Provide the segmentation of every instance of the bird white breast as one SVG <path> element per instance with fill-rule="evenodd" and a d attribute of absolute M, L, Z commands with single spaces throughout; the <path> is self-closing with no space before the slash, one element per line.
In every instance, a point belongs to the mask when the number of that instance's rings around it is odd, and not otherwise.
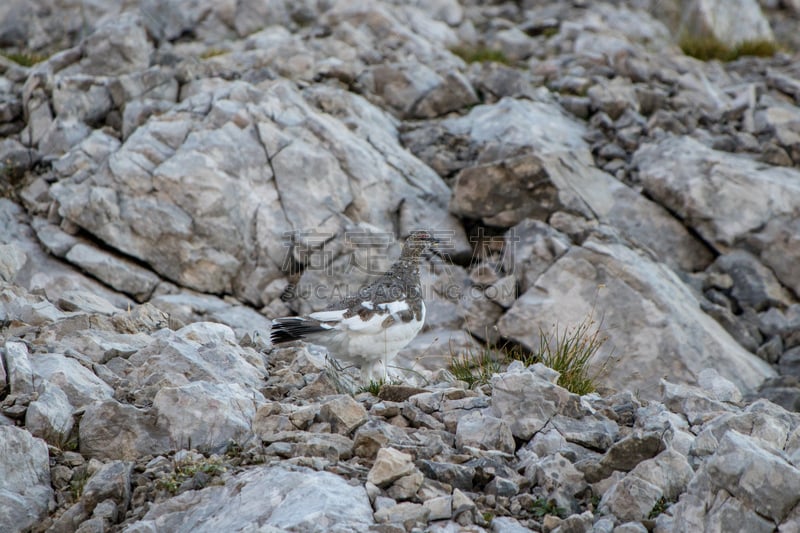
<path fill-rule="evenodd" d="M 426 312 L 425 305 L 421 302 L 420 318 L 404 322 L 397 314 L 409 309 L 408 304 L 396 302 L 389 304 L 380 304 L 378 308 L 386 311 L 377 313 L 365 322 L 358 315 L 342 319 L 338 311 L 317 312 L 309 316 L 318 319 L 341 319 L 338 323 L 331 323 L 331 331 L 317 337 L 309 335 L 309 340 L 327 347 L 332 354 L 339 359 L 360 365 L 382 360 L 389 364 L 400 350 L 409 344 L 416 336 L 423 326 Z M 384 327 L 384 322 L 390 315 L 395 319 L 388 327 Z"/>

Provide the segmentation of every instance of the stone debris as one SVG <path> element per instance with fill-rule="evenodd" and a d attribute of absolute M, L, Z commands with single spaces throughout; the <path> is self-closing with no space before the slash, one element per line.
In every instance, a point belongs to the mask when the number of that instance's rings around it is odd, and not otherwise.
<path fill-rule="evenodd" d="M 454 0 L 296 3 L 282 0 L 102 2 L 7 0 L 0 9 L 0 478 L 0 532 L 295 531 L 570 532 L 795 531 L 800 520 L 800 98 L 798 1 L 668 0 L 485 3 Z M 270 319 L 319 310 L 323 303 L 348 295 L 391 264 L 395 241 L 422 227 L 434 232 L 439 251 L 424 259 L 420 274 L 427 312 L 424 329 L 395 360 L 400 383 L 358 383 L 355 369 L 339 367 L 316 345 L 270 346 Z M 549 331 L 571 332 L 582 322 L 595 325 L 605 341 L 592 363 L 597 391 L 579 396 L 560 385 L 558 373 L 531 358 Z M 714 46 L 732 56 L 778 46 L 775 55 L 703 61 L 685 54 L 691 46 Z M 473 365 L 472 374 L 457 371 L 453 361 Z"/>

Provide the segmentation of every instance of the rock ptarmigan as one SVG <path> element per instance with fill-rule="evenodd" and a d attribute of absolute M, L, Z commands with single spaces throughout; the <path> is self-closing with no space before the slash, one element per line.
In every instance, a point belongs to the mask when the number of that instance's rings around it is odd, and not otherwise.
<path fill-rule="evenodd" d="M 414 231 L 406 240 L 399 259 L 377 280 L 359 289 L 356 296 L 348 297 L 330 305 L 324 310 L 312 313 L 304 317 L 286 317 L 273 319 L 270 337 L 273 345 L 299 340 L 326 347 L 331 355 L 340 360 L 360 366 L 363 383 L 387 376 L 387 370 L 400 350 L 409 344 L 422 328 L 426 313 L 420 284 L 419 267 L 421 253 L 437 243 L 428 231 Z"/>

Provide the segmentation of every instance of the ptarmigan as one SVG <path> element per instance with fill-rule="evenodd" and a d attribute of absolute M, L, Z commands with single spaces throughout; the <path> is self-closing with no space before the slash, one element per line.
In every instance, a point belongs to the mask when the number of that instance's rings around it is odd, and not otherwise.
<path fill-rule="evenodd" d="M 428 248 L 435 245 L 435 241 L 428 231 L 414 231 L 406 240 L 399 259 L 376 281 L 359 289 L 357 295 L 349 297 L 328 306 L 325 310 L 312 313 L 304 317 L 284 317 L 273 320 L 270 338 L 274 345 L 299 340 L 326 347 L 331 355 L 342 361 L 360 366 L 363 383 L 386 377 L 388 369 L 399 351 L 410 343 L 423 326 L 426 311 L 422 296 L 419 273 L 420 256 Z"/>

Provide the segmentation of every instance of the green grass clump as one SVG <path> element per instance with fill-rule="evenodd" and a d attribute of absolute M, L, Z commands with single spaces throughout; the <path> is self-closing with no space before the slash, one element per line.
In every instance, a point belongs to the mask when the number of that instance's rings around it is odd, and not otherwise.
<path fill-rule="evenodd" d="M 468 63 L 485 62 L 495 62 L 511 66 L 511 62 L 502 51 L 493 49 L 483 46 L 459 46 L 451 49 L 451 52 L 460 57 Z"/>
<path fill-rule="evenodd" d="M 30 67 L 40 62 L 44 61 L 47 57 L 43 55 L 30 52 L 12 52 L 2 51 L 0 54 L 10 60 L 24 67 Z"/>
<path fill-rule="evenodd" d="M 550 335 L 539 328 L 540 345 L 536 353 L 523 362 L 529 363 L 538 361 L 561 374 L 557 384 L 578 395 L 584 395 L 595 391 L 597 386 L 595 381 L 600 372 L 591 375 L 589 365 L 590 361 L 607 339 L 595 325 L 594 318 L 590 315 L 578 325 L 560 332 L 557 324 Z"/>
<path fill-rule="evenodd" d="M 659 515 L 666 511 L 670 504 L 665 497 L 661 497 L 656 503 L 653 508 L 648 515 L 648 519 L 655 519 Z"/>
<path fill-rule="evenodd" d="M 738 57 L 745 56 L 772 57 L 779 51 L 779 47 L 775 42 L 764 39 L 759 40 L 747 40 L 737 44 L 735 50 Z"/>
<path fill-rule="evenodd" d="M 538 518 L 542 518 L 547 515 L 552 515 L 561 518 L 566 518 L 567 514 L 566 510 L 558 506 L 554 500 L 549 501 L 545 498 L 539 498 L 533 502 L 531 512 Z"/>
<path fill-rule="evenodd" d="M 230 52 L 224 49 L 214 48 L 210 48 L 200 54 L 200 59 L 207 59 L 227 54 Z"/>
<path fill-rule="evenodd" d="M 448 368 L 456 379 L 467 383 L 470 388 L 488 383 L 492 375 L 501 371 L 501 363 L 494 358 L 490 347 L 486 346 L 476 353 L 470 350 L 467 354 L 453 357 Z"/>
<path fill-rule="evenodd" d="M 184 482 L 194 477 L 197 473 L 202 472 L 212 477 L 219 476 L 227 470 L 220 460 L 215 458 L 208 458 L 195 462 L 184 462 L 176 464 L 173 472 L 157 480 L 156 484 L 157 488 L 164 490 L 172 494 L 176 494 Z"/>
<path fill-rule="evenodd" d="M 356 393 L 368 392 L 374 396 L 378 396 L 382 387 L 386 384 L 386 380 L 382 378 L 376 381 L 371 379 L 368 384 L 357 389 Z"/>
<path fill-rule="evenodd" d="M 776 43 L 767 39 L 747 40 L 742 42 L 733 47 L 728 46 L 712 35 L 699 36 L 691 36 L 685 33 L 681 36 L 679 44 L 684 53 L 688 55 L 704 61 L 714 60 L 731 61 L 746 56 L 770 57 L 777 53 L 778 47 Z"/>

